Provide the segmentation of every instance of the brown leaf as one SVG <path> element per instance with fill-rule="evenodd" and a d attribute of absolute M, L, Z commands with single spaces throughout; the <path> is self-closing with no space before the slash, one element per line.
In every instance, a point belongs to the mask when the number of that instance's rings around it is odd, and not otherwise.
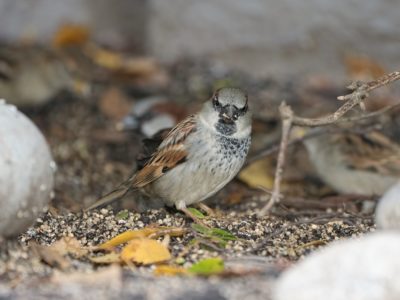
<path fill-rule="evenodd" d="M 116 120 L 120 120 L 124 117 L 129 114 L 132 106 L 127 97 L 123 94 L 121 90 L 115 87 L 111 87 L 103 93 L 100 99 L 99 104 L 99 108 L 102 113 L 109 118 Z"/>
<path fill-rule="evenodd" d="M 87 255 L 88 251 L 87 249 L 83 248 L 79 241 L 74 237 L 73 236 L 71 237 L 64 237 L 57 241 L 51 245 L 49 247 L 63 255 L 71 254 L 73 256 L 77 258 Z"/>
<path fill-rule="evenodd" d="M 224 203 L 228 204 L 229 205 L 234 205 L 240 203 L 243 198 L 244 194 L 245 194 L 243 190 L 236 190 L 232 192 L 228 194 L 228 195 L 225 200 L 224 198 Z"/>
<path fill-rule="evenodd" d="M 58 251 L 48 246 L 40 245 L 36 243 L 32 242 L 29 245 L 33 252 L 43 261 L 52 267 L 62 269 L 60 270 L 65 270 L 69 268 L 70 266 L 70 261 L 64 257 L 65 256 Z"/>
<path fill-rule="evenodd" d="M 48 246 L 40 245 L 36 243 L 30 243 L 31 249 L 45 262 L 51 266 L 64 270 L 70 267 L 70 261 L 65 256 L 69 254 L 77 258 L 87 255 L 88 251 L 87 249 L 83 248 L 79 241 L 75 237 L 64 237 L 59 240 Z"/>
<path fill-rule="evenodd" d="M 129 242 L 127 246 L 124 247 L 121 253 L 121 259 L 129 264 L 130 261 L 141 264 L 152 264 L 167 261 L 171 259 L 171 255 L 167 247 L 158 241 L 146 238 L 141 239 L 136 239 Z"/>
<path fill-rule="evenodd" d="M 366 56 L 362 55 L 356 55 L 350 54 L 345 57 L 345 64 L 347 71 L 349 75 L 352 80 L 356 80 L 367 81 L 371 80 L 376 79 L 384 75 L 386 72 L 384 68 L 381 64 L 374 60 Z"/>

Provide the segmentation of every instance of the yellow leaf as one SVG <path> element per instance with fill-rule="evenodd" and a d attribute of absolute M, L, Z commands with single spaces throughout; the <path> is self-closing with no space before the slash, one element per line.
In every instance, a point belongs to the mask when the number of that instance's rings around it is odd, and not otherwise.
<path fill-rule="evenodd" d="M 121 258 L 119 253 L 113 252 L 100 256 L 96 256 L 88 257 L 90 261 L 91 261 L 98 264 L 106 264 L 119 263 L 121 262 Z"/>
<path fill-rule="evenodd" d="M 183 275 L 187 275 L 188 273 L 189 272 L 185 269 L 181 267 L 172 266 L 166 265 L 158 265 L 154 271 L 154 275 L 161 276 L 170 276 Z"/>
<path fill-rule="evenodd" d="M 130 241 L 134 239 L 147 237 L 148 236 L 156 232 L 157 232 L 158 228 L 156 227 L 148 227 L 138 230 L 130 230 L 126 231 L 121 234 L 120 234 L 108 241 L 96 247 L 96 249 L 100 249 L 105 250 L 110 249 L 122 244 Z"/>
<path fill-rule="evenodd" d="M 113 71 L 140 77 L 141 76 L 149 76 L 157 73 L 160 71 L 160 67 L 154 59 L 150 57 L 131 57 L 108 49 L 102 48 L 94 44 L 87 44 L 85 48 L 85 52 L 88 57 L 90 57 L 95 64 L 103 68 Z"/>
<path fill-rule="evenodd" d="M 131 261 L 142 264 L 150 264 L 162 262 L 171 259 L 171 255 L 167 247 L 155 240 L 145 238 L 141 239 L 136 239 L 129 242 L 127 246 L 124 247 L 121 253 L 121 259 L 127 263 Z"/>
<path fill-rule="evenodd" d="M 117 246 L 125 243 L 130 241 L 134 239 L 149 237 L 153 238 L 157 238 L 164 235 L 175 236 L 173 237 L 182 236 L 188 229 L 177 227 L 156 226 L 152 227 L 151 226 L 138 230 L 129 230 L 123 233 L 118 235 L 110 240 L 98 246 L 93 248 L 93 250 L 109 250 Z"/>
<path fill-rule="evenodd" d="M 95 51 L 93 51 L 93 55 L 92 57 L 95 63 L 102 67 L 114 70 L 116 69 L 120 69 L 122 67 L 123 61 L 123 60 L 120 54 L 104 49 L 98 48 L 97 47 Z"/>
<path fill-rule="evenodd" d="M 273 178 L 270 174 L 271 164 L 269 160 L 264 159 L 262 160 L 258 160 L 251 164 L 240 172 L 238 178 L 244 182 L 251 187 L 256 188 L 260 187 L 260 186 L 268 189 L 272 189 L 273 185 Z"/>
<path fill-rule="evenodd" d="M 65 24 L 60 27 L 57 31 L 53 37 L 53 41 L 52 42 L 54 47 L 59 48 L 70 46 L 78 46 L 83 44 L 88 41 L 90 35 L 87 27 L 81 25 L 73 24 Z"/>

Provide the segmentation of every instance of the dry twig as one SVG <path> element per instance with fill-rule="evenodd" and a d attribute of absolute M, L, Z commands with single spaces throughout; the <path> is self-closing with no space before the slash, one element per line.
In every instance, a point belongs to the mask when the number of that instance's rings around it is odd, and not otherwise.
<path fill-rule="evenodd" d="M 383 86 L 400 79 L 400 72 L 393 72 L 382 77 L 376 80 L 366 83 L 356 82 L 347 87 L 354 92 L 347 95 L 338 97 L 338 100 L 345 102 L 340 108 L 333 113 L 323 117 L 319 118 L 304 118 L 293 115 L 293 125 L 312 127 L 328 125 L 336 123 L 340 118 L 353 108 L 361 103 L 366 100 L 369 95 L 368 93 L 373 90 Z"/>
<path fill-rule="evenodd" d="M 270 199 L 266 205 L 260 210 L 259 215 L 264 215 L 268 213 L 275 203 L 279 201 L 280 193 L 280 186 L 285 159 L 285 155 L 291 128 L 294 125 L 312 127 L 323 126 L 338 123 L 346 113 L 356 106 L 358 105 L 363 106 L 363 102 L 368 98 L 369 92 L 373 90 L 393 82 L 400 79 L 400 72 L 395 72 L 385 75 L 378 79 L 367 83 L 356 82 L 347 87 L 354 92 L 347 95 L 338 97 L 338 100 L 345 102 L 340 108 L 333 113 L 319 118 L 306 118 L 295 116 L 290 106 L 289 106 L 283 101 L 280 107 L 281 120 L 283 125 L 277 165 L 275 173 L 274 187 Z M 385 112 L 394 107 L 387 107 L 369 115 L 369 117 Z M 344 121 L 352 121 L 350 118 Z M 364 120 L 367 116 L 362 116 Z"/>
<path fill-rule="evenodd" d="M 285 153 L 287 148 L 290 132 L 292 125 L 294 115 L 292 109 L 284 101 L 280 106 L 280 113 L 282 121 L 282 134 L 279 153 L 278 156 L 277 165 L 275 173 L 274 186 L 272 194 L 267 204 L 260 210 L 259 215 L 263 215 L 270 210 L 275 203 L 279 201 L 280 193 L 280 185 L 281 183 L 283 170 L 285 162 Z"/>

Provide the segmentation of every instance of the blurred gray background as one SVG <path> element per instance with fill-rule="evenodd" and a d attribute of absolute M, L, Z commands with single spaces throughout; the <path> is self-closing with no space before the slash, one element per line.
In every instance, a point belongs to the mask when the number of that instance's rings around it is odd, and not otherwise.
<path fill-rule="evenodd" d="M 294 76 L 324 73 L 334 78 L 341 78 L 344 74 L 344 56 L 350 54 L 362 54 L 376 61 L 389 71 L 398 69 L 400 59 L 400 0 L 311 0 L 307 1 L 289 0 L 252 0 L 248 1 L 236 0 L 96 0 L 0 0 L 0 39 L 19 40 L 27 37 L 44 42 L 49 41 L 59 25 L 66 23 L 81 24 L 90 28 L 94 38 L 103 44 L 112 46 L 118 49 L 128 49 L 136 52 L 152 55 L 164 62 L 171 62 L 184 56 L 205 57 L 213 59 L 218 63 L 239 68 L 257 75 Z"/>

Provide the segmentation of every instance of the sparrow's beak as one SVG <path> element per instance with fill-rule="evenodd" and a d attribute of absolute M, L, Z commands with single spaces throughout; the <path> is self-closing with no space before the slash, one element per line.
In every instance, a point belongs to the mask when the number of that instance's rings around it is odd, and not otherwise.
<path fill-rule="evenodd" d="M 223 122 L 228 123 L 234 123 L 234 108 L 232 106 L 228 105 L 229 106 L 224 107 L 223 111 L 221 111 L 220 116 L 223 121 Z"/>

